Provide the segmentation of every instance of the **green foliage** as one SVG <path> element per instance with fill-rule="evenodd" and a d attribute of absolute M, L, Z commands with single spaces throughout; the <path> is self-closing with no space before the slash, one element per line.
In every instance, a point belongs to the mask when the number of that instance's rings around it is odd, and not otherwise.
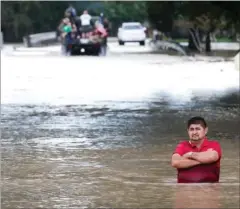
<path fill-rule="evenodd" d="M 1 3 L 2 9 L 2 26 L 1 30 L 5 33 L 4 34 L 5 41 L 21 41 L 23 36 L 27 34 L 44 32 L 51 31 L 55 30 L 61 18 L 63 17 L 65 9 L 69 6 L 69 2 L 76 8 L 79 16 L 86 8 L 90 14 L 94 16 L 99 15 L 102 11 L 112 24 L 113 30 L 115 27 L 115 33 L 120 23 L 124 21 L 138 21 L 143 22 L 147 17 L 146 6 L 146 2 L 139 1 L 127 2 L 114 2 L 81 1 L 36 1 L 5 1 Z"/>
<path fill-rule="evenodd" d="M 213 30 L 217 28 L 220 29 L 232 26 L 239 30 L 240 24 L 240 2 L 219 2 L 197 1 L 181 1 L 177 2 L 173 1 L 172 2 L 156 1 L 148 1 L 147 4 L 149 19 L 155 27 L 162 31 L 167 31 L 171 28 L 173 23 L 171 20 L 175 20 L 179 19 L 189 21 L 194 25 L 199 28 L 205 31 Z"/>
<path fill-rule="evenodd" d="M 140 1 L 124 1 L 122 2 L 104 2 L 105 13 L 107 17 L 108 17 L 110 21 L 116 19 L 118 19 L 124 21 L 138 21 L 143 22 L 147 17 L 146 6 L 146 2 Z"/>
<path fill-rule="evenodd" d="M 147 3 L 147 10 L 149 19 L 152 24 L 153 27 L 163 32 L 169 32 L 171 31 L 173 26 L 173 22 L 176 17 L 177 13 L 176 14 L 176 10 L 177 12 L 175 4 L 179 2 L 167 1 L 169 2 L 154 1 L 150 1 L 148 2 Z"/>
<path fill-rule="evenodd" d="M 112 26 L 112 35 L 116 35 L 116 32 L 121 23 L 125 21 L 133 21 L 144 22 L 148 19 L 150 21 L 152 26 L 157 28 L 165 32 L 171 32 L 175 20 L 179 19 L 189 21 L 205 31 L 212 30 L 219 28 L 233 27 L 240 32 L 240 2 L 217 2 L 175 1 L 163 2 L 165 1 L 91 1 L 10 1 L 2 1 L 1 6 L 2 27 L 1 29 L 4 33 L 5 41 L 21 41 L 23 36 L 30 33 L 35 33 L 51 31 L 55 30 L 66 9 L 70 2 L 77 10 L 79 16 L 86 8 L 94 16 L 99 15 L 102 11 L 110 22 Z"/>
<path fill-rule="evenodd" d="M 5 1 L 1 3 L 2 18 L 2 22 L 1 29 L 4 33 L 5 41 L 21 41 L 23 36 L 30 33 L 37 33 L 41 32 L 52 31 L 56 29 L 57 25 L 62 17 L 64 12 L 68 5 L 68 2 L 61 2 L 31 1 Z"/>
<path fill-rule="evenodd" d="M 113 36 L 116 35 L 118 27 L 120 26 L 122 22 L 132 21 L 136 22 L 140 22 L 142 23 L 146 20 L 148 16 L 146 8 L 146 2 L 140 1 L 135 1 L 129 2 L 131 1 L 125 1 L 121 2 L 117 1 L 117 2 L 110 1 L 108 2 L 104 2 L 104 13 L 105 15 L 111 23 L 111 31 Z"/>

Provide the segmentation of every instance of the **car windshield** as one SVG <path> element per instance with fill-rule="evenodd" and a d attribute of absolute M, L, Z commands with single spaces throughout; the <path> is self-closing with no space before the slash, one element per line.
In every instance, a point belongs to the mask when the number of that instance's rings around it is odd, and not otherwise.
<path fill-rule="evenodd" d="M 123 29 L 131 30 L 138 29 L 142 29 L 141 25 L 126 25 L 122 27 L 124 28 Z"/>

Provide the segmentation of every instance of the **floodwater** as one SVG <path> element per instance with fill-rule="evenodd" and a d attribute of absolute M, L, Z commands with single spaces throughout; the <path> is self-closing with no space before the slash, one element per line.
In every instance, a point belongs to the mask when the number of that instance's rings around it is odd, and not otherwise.
<path fill-rule="evenodd" d="M 233 69 L 234 64 L 230 62 L 219 62 L 213 63 L 188 61 L 166 62 L 166 57 L 153 65 L 143 54 L 138 61 L 134 60 L 103 58 L 82 57 L 78 59 L 53 57 L 49 58 L 37 57 L 2 57 L 1 151 L 2 209 L 19 208 L 79 208 L 84 207 L 97 208 L 239 208 L 239 83 L 239 74 Z M 176 171 L 170 165 L 171 154 L 179 141 L 186 138 L 186 123 L 189 118 L 196 115 L 205 116 L 210 129 L 209 138 L 219 140 L 223 150 L 220 184 L 176 184 Z"/>

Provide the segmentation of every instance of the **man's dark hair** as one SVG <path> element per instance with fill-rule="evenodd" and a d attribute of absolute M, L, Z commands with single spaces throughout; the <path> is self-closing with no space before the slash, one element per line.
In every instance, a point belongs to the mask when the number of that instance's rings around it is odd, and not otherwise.
<path fill-rule="evenodd" d="M 190 125 L 194 124 L 198 124 L 202 125 L 203 128 L 206 128 L 207 126 L 207 124 L 204 118 L 197 116 L 196 117 L 192 117 L 190 120 L 189 118 L 187 126 L 189 129 Z"/>

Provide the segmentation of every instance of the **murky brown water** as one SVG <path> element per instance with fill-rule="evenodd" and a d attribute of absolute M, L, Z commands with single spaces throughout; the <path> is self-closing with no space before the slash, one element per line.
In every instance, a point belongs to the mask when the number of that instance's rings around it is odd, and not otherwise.
<path fill-rule="evenodd" d="M 201 97 L 190 105 L 178 106 L 173 107 L 163 102 L 149 103 L 148 107 L 137 109 L 128 108 L 114 109 L 103 107 L 90 107 L 86 105 L 50 106 L 2 105 L 2 170 L 2 209 L 19 208 L 75 208 L 86 207 L 93 208 L 97 207 L 128 208 L 239 208 L 239 119 L 238 108 L 239 102 L 236 96 L 225 98 L 202 102 Z M 223 158 L 221 166 L 221 176 L 219 184 L 208 184 L 176 185 L 176 172 L 170 165 L 171 154 L 179 140 L 186 137 L 185 126 L 187 119 L 194 115 L 203 115 L 208 122 L 210 130 L 209 137 L 220 141 L 223 149 Z"/>
<path fill-rule="evenodd" d="M 33 57 L 20 58 L 4 57 L 2 64 L 2 99 L 4 103 L 1 107 L 1 181 L 2 209 L 23 208 L 79 208 L 84 207 L 95 208 L 99 207 L 128 208 L 239 208 L 239 96 L 235 94 L 220 98 L 217 90 L 231 87 L 237 74 L 229 76 L 227 72 L 233 68 L 230 64 L 222 62 L 207 65 L 196 60 L 184 62 L 181 57 L 133 56 L 127 55 L 128 62 L 105 59 L 80 58 L 72 59 L 60 59 L 56 57 L 40 58 L 38 54 Z M 220 184 L 176 185 L 176 171 L 170 165 L 171 155 L 178 141 L 186 137 L 186 121 L 194 115 L 203 115 L 208 122 L 210 130 L 209 137 L 220 141 L 223 148 L 223 155 Z M 84 70 L 81 66 L 91 63 L 91 68 Z M 169 68 L 165 66 L 174 64 L 178 60 L 179 64 Z M 58 62 L 57 69 L 48 69 L 51 65 L 55 66 Z M 199 88 L 208 94 L 203 97 Z M 49 103 L 53 105 L 38 105 L 43 102 Z M 71 64 L 75 69 L 68 69 Z M 131 48 L 125 51 L 136 51 Z M 204 80 L 204 86 L 199 81 Z M 71 103 L 76 105 L 62 105 Z M 32 105 L 23 105 L 28 102 Z M 154 61 L 155 65 L 149 65 Z"/>

